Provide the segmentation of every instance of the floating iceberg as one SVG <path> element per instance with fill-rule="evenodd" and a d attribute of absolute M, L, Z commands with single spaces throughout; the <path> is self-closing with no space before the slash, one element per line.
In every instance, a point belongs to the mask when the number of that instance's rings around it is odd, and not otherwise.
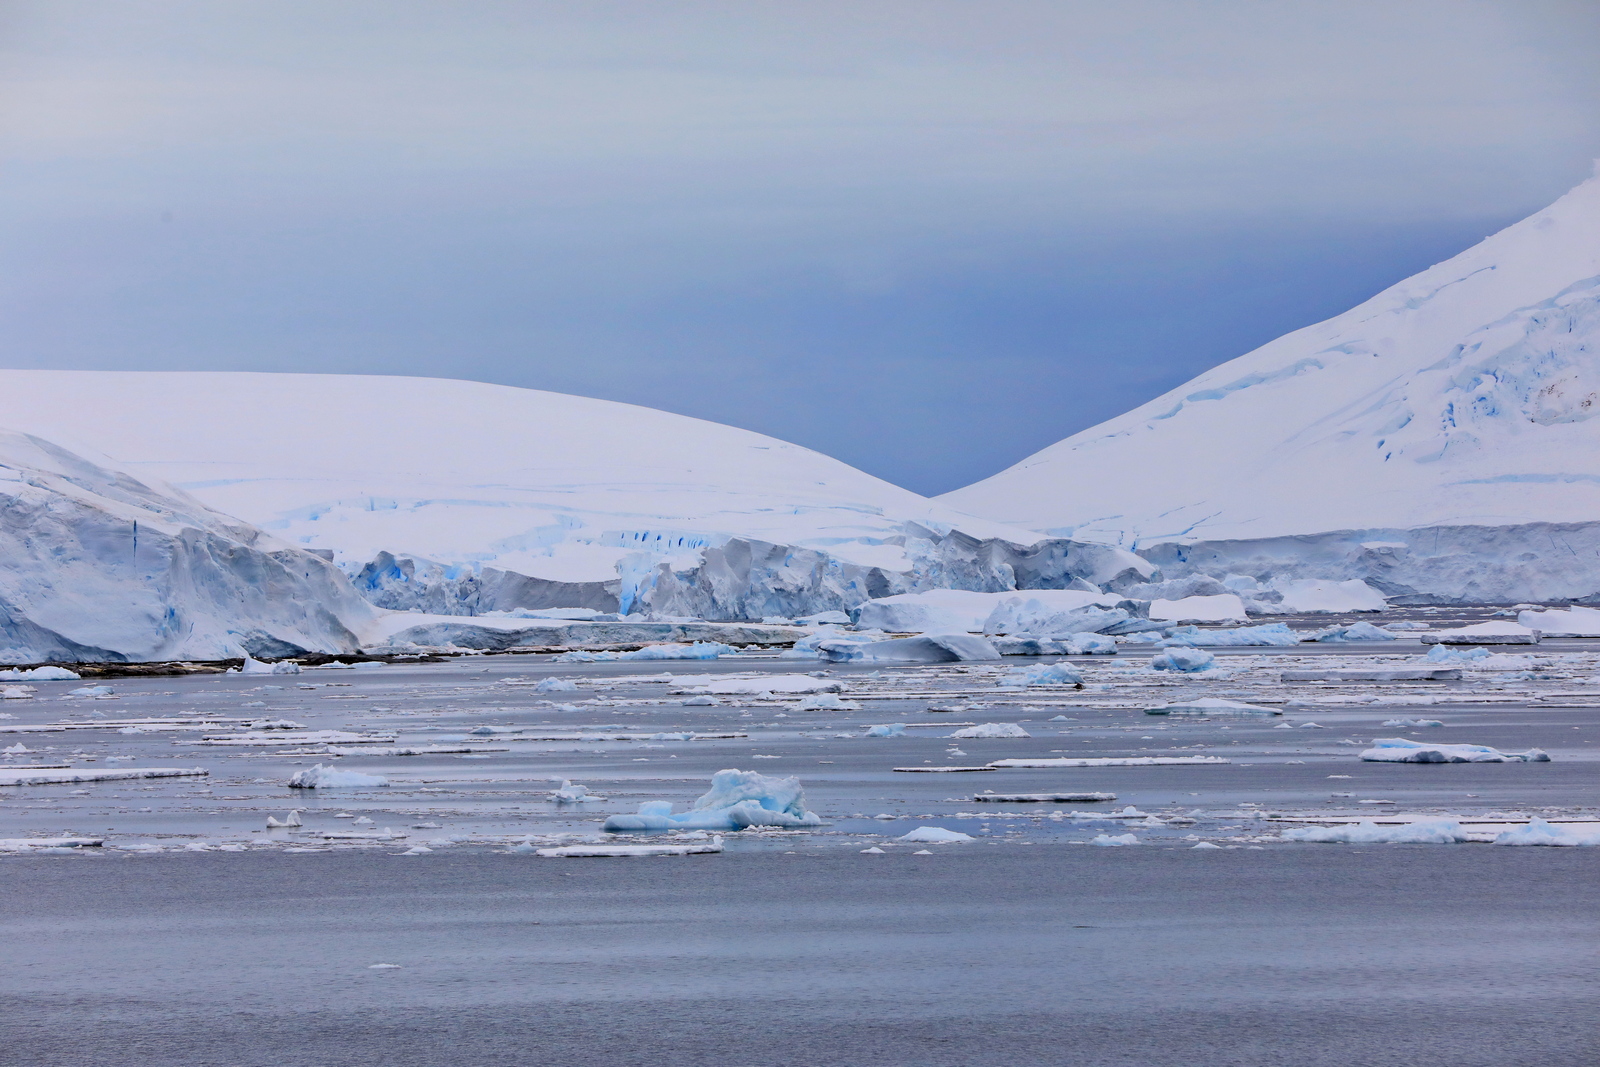
<path fill-rule="evenodd" d="M 299 664 L 291 661 L 265 662 L 255 659 L 246 653 L 240 673 L 247 675 L 285 675 L 301 673 L 301 668 Z"/>
<path fill-rule="evenodd" d="M 1203 649 L 1188 647 L 1171 647 L 1151 658 L 1150 668 L 1159 671 L 1171 671 L 1187 673 L 1203 672 L 1215 666 L 1215 655 Z"/>
<path fill-rule="evenodd" d="M 563 653 L 555 657 L 556 662 L 664 661 L 669 660 L 710 660 L 737 651 L 729 645 L 713 642 L 695 642 L 691 644 L 672 643 L 646 646 L 636 650 L 624 652 L 593 652 L 577 650 Z"/>
<path fill-rule="evenodd" d="M 1274 582 L 1272 588 L 1282 596 L 1278 610 L 1293 614 L 1318 613 L 1379 612 L 1386 610 L 1387 603 L 1380 592 L 1358 579 L 1339 581 L 1316 579 L 1294 579 Z"/>
<path fill-rule="evenodd" d="M 975 839 L 970 835 L 936 826 L 922 826 L 914 829 L 897 839 L 901 841 L 911 843 L 946 843 L 969 842 Z"/>
<path fill-rule="evenodd" d="M 946 736 L 953 739 L 978 739 L 1023 738 L 1032 736 L 1017 724 L 997 723 L 985 723 L 956 731 Z"/>
<path fill-rule="evenodd" d="M 1440 818 L 1385 825 L 1380 825 L 1369 819 L 1352 824 L 1285 829 L 1280 836 L 1286 841 L 1318 843 L 1373 844 L 1447 844 L 1462 843 L 1469 840 L 1467 833 L 1456 820 Z"/>
<path fill-rule="evenodd" d="M 1097 633 L 1080 632 L 1071 635 L 1059 641 L 1063 653 L 1071 655 L 1114 655 L 1117 651 L 1117 644 L 1115 638 L 1108 635 Z"/>
<path fill-rule="evenodd" d="M 12 668 L 0 672 L 0 678 L 24 678 L 36 681 L 67 680 L 81 680 L 81 675 L 68 669 L 52 665 L 46 665 L 26 670 Z"/>
<path fill-rule="evenodd" d="M 1347 642 L 1392 641 L 1397 639 L 1395 634 L 1364 621 L 1360 621 L 1348 626 L 1336 626 L 1327 628 L 1309 636 L 1307 640 L 1319 642 Z"/>
<path fill-rule="evenodd" d="M 1471 648 L 1455 648 L 1442 644 L 1438 644 L 1431 647 L 1424 657 L 1427 662 L 1460 665 L 1488 660 L 1490 654 L 1487 649 L 1479 647 Z"/>
<path fill-rule="evenodd" d="M 1494 844 L 1518 846 L 1600 846 L 1600 826 L 1589 824 L 1580 828 L 1554 825 L 1543 819 L 1534 817 L 1527 826 L 1501 832 L 1494 840 Z"/>
<path fill-rule="evenodd" d="M 1503 621 L 1491 621 L 1466 627 L 1440 631 L 1422 636 L 1423 643 L 1440 645 L 1485 644 L 1537 644 L 1541 638 L 1541 632 L 1515 623 Z"/>
<path fill-rule="evenodd" d="M 1046 634 L 1058 638 L 1071 634 L 1100 632 L 1131 619 L 1130 611 L 1114 606 L 1118 598 L 1064 590 L 1082 601 L 1076 605 L 1060 592 L 1044 599 L 1036 594 L 1010 596 L 1001 601 L 982 622 L 981 629 L 986 634 Z"/>
<path fill-rule="evenodd" d="M 1540 631 L 1545 637 L 1600 637 L 1600 609 L 1575 605 L 1567 609 L 1543 611 L 1525 610 L 1518 613 L 1517 622 L 1521 627 Z"/>
<path fill-rule="evenodd" d="M 556 677 L 541 679 L 534 687 L 535 691 L 543 693 L 552 692 L 574 692 L 579 688 L 575 682 L 569 679 Z"/>
<path fill-rule="evenodd" d="M 869 737 L 903 737 L 906 732 L 906 724 L 902 723 L 872 725 L 868 728 L 864 736 Z"/>
<path fill-rule="evenodd" d="M 1223 622 L 1246 619 L 1246 611 L 1242 600 L 1235 594 L 1228 593 L 1208 596 L 1191 596 L 1176 600 L 1157 599 L 1150 604 L 1149 617 L 1152 621 L 1185 623 L 1200 622 Z"/>
<path fill-rule="evenodd" d="M 287 783 L 289 788 L 308 789 L 330 789 L 376 787 L 389 786 L 389 781 L 385 777 L 340 769 L 318 763 L 310 768 L 295 772 Z"/>
<path fill-rule="evenodd" d="M 1462 744 L 1449 745 L 1419 742 L 1403 738 L 1379 738 L 1374 740 L 1373 747 L 1360 752 L 1361 760 L 1371 762 L 1451 763 L 1550 762 L 1550 757 L 1541 750 L 1533 749 L 1520 753 L 1507 753 L 1485 746 Z"/>
<path fill-rule="evenodd" d="M 1174 629 L 1158 643 L 1165 647 L 1183 646 L 1194 647 L 1237 647 L 1241 646 L 1288 647 L 1301 643 L 1301 637 L 1284 623 L 1274 623 L 1255 626 L 1208 630 L 1204 630 L 1191 626 Z"/>
<path fill-rule="evenodd" d="M 1054 686 L 1071 686 L 1082 688 L 1082 675 L 1066 663 L 1056 663 L 1028 668 L 1016 668 L 1005 671 L 998 679 L 998 684 L 1003 687 Z"/>
<path fill-rule="evenodd" d="M 696 800 L 688 811 L 673 815 L 671 802 L 660 801 L 641 804 L 638 815 L 613 815 L 604 822 L 605 832 L 628 832 L 682 829 L 715 830 L 738 830 L 753 826 L 812 827 L 821 825 L 820 818 L 804 808 L 804 794 L 798 777 L 771 777 L 752 771 L 725 769 L 714 773 L 709 791 Z"/>
<path fill-rule="evenodd" d="M 1445 726 L 1443 721 L 1434 719 L 1412 718 L 1397 718 L 1384 721 L 1379 725 L 1384 727 L 1397 728 L 1409 727 L 1414 728 L 1439 727 Z"/>
<path fill-rule="evenodd" d="M 1168 704 L 1145 710 L 1148 715 L 1215 716 L 1239 715 L 1244 716 L 1275 716 L 1283 714 L 1280 709 L 1219 698 L 1199 698 L 1192 700 Z"/>
<path fill-rule="evenodd" d="M 826 641 L 820 643 L 818 649 L 826 658 L 839 662 L 934 663 L 999 659 L 999 653 L 990 642 L 980 636 L 963 633 L 925 634 L 914 637 L 862 644 L 852 642 Z"/>
<path fill-rule="evenodd" d="M 1132 833 L 1126 833 L 1119 835 L 1109 835 L 1101 833 L 1088 843 L 1097 846 L 1129 846 L 1141 844 L 1140 840 Z"/>
<path fill-rule="evenodd" d="M 569 780 L 563 780 L 559 788 L 550 792 L 549 798 L 557 803 L 576 803 L 593 800 L 604 799 L 591 794 L 586 786 L 573 783 Z"/>
<path fill-rule="evenodd" d="M 836 693 L 822 693 L 805 697 L 794 709 L 800 711 L 834 710 L 841 711 L 850 711 L 859 710 L 860 705 L 842 700 Z"/>

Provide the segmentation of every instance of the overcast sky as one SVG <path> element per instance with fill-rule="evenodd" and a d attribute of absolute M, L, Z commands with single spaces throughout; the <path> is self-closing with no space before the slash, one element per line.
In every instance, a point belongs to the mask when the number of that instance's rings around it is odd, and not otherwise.
<path fill-rule="evenodd" d="M 1588 175 L 1600 144 L 1600 5 L 1593 2 L 1006 2 L 537 2 L 0 0 L 0 364 L 16 367 L 337 371 L 469 378 L 635 402 L 759 430 L 816 448 L 924 493 L 971 482 L 1284 332 L 1331 315 L 1542 206 Z"/>

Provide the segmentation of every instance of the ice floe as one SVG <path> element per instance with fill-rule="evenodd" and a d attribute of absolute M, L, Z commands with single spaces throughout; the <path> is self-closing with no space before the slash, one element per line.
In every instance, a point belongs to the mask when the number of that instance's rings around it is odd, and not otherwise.
<path fill-rule="evenodd" d="M 789 827 L 812 827 L 821 825 L 820 818 L 804 808 L 804 792 L 798 777 L 771 777 L 752 771 L 724 768 L 713 775 L 710 789 L 693 803 L 687 812 L 672 814 L 670 801 L 645 802 L 636 815 L 613 815 L 605 821 L 603 829 L 608 832 L 656 831 L 677 829 L 738 830 L 754 826 Z"/>
<path fill-rule="evenodd" d="M 1431 763 L 1475 763 L 1550 762 L 1550 757 L 1541 750 L 1533 749 L 1519 753 L 1507 753 L 1485 746 L 1466 744 L 1443 744 L 1419 742 L 1403 738 L 1378 738 L 1373 740 L 1373 747 L 1360 752 L 1362 761 L 1375 762 Z"/>
<path fill-rule="evenodd" d="M 386 777 L 345 770 L 319 763 L 312 767 L 294 773 L 287 783 L 290 788 L 305 789 L 336 789 L 382 787 L 391 784 Z"/>

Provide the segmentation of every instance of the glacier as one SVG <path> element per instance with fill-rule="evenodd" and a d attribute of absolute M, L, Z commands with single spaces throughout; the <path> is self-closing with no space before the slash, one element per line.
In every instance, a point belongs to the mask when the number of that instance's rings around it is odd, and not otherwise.
<path fill-rule="evenodd" d="M 154 480 L 147 482 L 33 436 L 0 429 L 0 665 L 51 661 L 104 662 L 287 656 L 309 652 L 351 652 L 359 646 L 356 632 L 378 614 L 328 561 L 269 536 Z"/>
<path fill-rule="evenodd" d="M 0 387 L 19 401 L 8 414 L 11 427 L 81 452 L 103 454 L 134 477 L 170 483 L 212 508 L 337 564 L 364 598 L 381 608 L 447 616 L 560 607 L 719 620 L 754 620 L 848 610 L 871 598 L 944 587 L 988 591 L 1101 587 L 1148 579 L 1154 568 L 1117 546 L 1055 537 L 966 515 L 811 450 L 756 433 L 630 404 L 475 382 L 414 377 L 223 372 L 125 372 L 0 370 Z"/>
<path fill-rule="evenodd" d="M 990 478 L 938 498 L 955 508 L 1058 536 L 1105 542 L 1135 550 L 1160 568 L 1163 577 L 1244 575 L 1263 580 L 1363 581 L 1396 603 L 1498 603 L 1600 600 L 1600 353 L 1600 178 L 1592 178 L 1536 214 L 1330 320 L 1298 330 L 1216 368 L 1120 417 L 1073 435 Z"/>

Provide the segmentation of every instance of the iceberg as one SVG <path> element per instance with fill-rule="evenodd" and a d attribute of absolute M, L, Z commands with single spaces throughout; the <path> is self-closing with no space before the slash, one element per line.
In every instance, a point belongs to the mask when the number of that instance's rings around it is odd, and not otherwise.
<path fill-rule="evenodd" d="M 1454 648 L 1444 644 L 1436 644 L 1422 657 L 1426 662 L 1459 665 L 1482 662 L 1488 659 L 1490 655 L 1487 649 L 1481 647 L 1467 648 Z"/>
<path fill-rule="evenodd" d="M 247 653 L 244 657 L 243 664 L 239 670 L 241 674 L 252 675 L 282 675 L 297 674 L 301 672 L 300 664 L 290 661 L 282 661 L 270 663 L 257 660 Z"/>
<path fill-rule="evenodd" d="M 1387 602 L 1379 591 L 1359 579 L 1340 581 L 1317 579 L 1295 579 L 1274 582 L 1272 588 L 1281 595 L 1280 611 L 1297 614 L 1318 613 L 1380 612 L 1387 608 Z"/>
<path fill-rule="evenodd" d="M 906 732 L 906 724 L 902 723 L 872 725 L 868 727 L 865 736 L 870 737 L 903 737 Z"/>
<path fill-rule="evenodd" d="M 968 842 L 975 840 L 971 835 L 935 826 L 922 826 L 914 829 L 897 839 L 901 841 L 911 843 L 945 843 Z"/>
<path fill-rule="evenodd" d="M 856 624 L 863 628 L 874 628 L 893 633 L 920 633 L 932 631 L 1001 633 L 1015 630 L 1031 632 L 1052 632 L 1029 623 L 1061 615 L 1069 615 L 1089 607 L 1114 608 L 1120 598 L 1093 590 L 1064 589 L 1017 592 L 980 592 L 957 589 L 935 589 L 921 592 L 899 594 L 867 600 L 856 611 Z"/>
<path fill-rule="evenodd" d="M 672 643 L 646 646 L 640 649 L 624 652 L 593 652 L 578 650 L 562 653 L 555 657 L 556 662 L 570 663 L 583 662 L 694 660 L 711 660 L 737 651 L 729 645 L 714 642 L 695 642 L 691 644 Z"/>
<path fill-rule="evenodd" d="M 1316 843 L 1375 844 L 1451 844 L 1468 842 L 1469 837 L 1456 820 L 1440 818 L 1419 820 L 1405 823 L 1380 825 L 1369 819 L 1352 824 L 1285 829 L 1280 836 L 1285 841 Z"/>
<path fill-rule="evenodd" d="M 1192 647 L 1233 647 L 1250 646 L 1273 647 L 1289 647 L 1300 643 L 1302 638 L 1283 622 L 1263 625 L 1207 630 L 1192 626 L 1177 628 L 1159 642 L 1163 647 L 1187 646 Z"/>
<path fill-rule="evenodd" d="M 1541 632 L 1512 622 L 1493 621 L 1425 634 L 1420 638 L 1424 644 L 1454 645 L 1465 644 L 1537 644 L 1541 638 Z"/>
<path fill-rule="evenodd" d="M 998 659 L 1000 654 L 988 640 L 972 634 L 971 633 L 924 634 L 914 637 L 867 643 L 829 640 L 818 643 L 818 651 L 827 659 L 840 662 L 936 663 Z"/>
<path fill-rule="evenodd" d="M 982 622 L 981 629 L 985 634 L 1047 634 L 1058 639 L 1073 634 L 1102 632 L 1131 618 L 1130 612 L 1123 607 L 1109 606 L 1118 603 L 1117 597 L 1098 597 L 1093 594 L 1078 593 L 1070 597 L 1061 595 L 1045 598 L 1038 595 L 1007 597 L 1000 601 Z"/>
<path fill-rule="evenodd" d="M 1152 602 L 1149 609 L 1149 618 L 1153 621 L 1184 623 L 1203 622 L 1225 622 L 1245 619 L 1246 615 L 1244 604 L 1238 595 L 1230 593 L 1208 596 L 1191 596 L 1176 600 L 1157 599 Z"/>
<path fill-rule="evenodd" d="M 1370 762 L 1452 763 L 1550 762 L 1550 757 L 1541 750 L 1533 749 L 1520 753 L 1507 753 L 1485 746 L 1462 744 L 1451 745 L 1419 742 L 1403 738 L 1379 738 L 1374 740 L 1373 747 L 1360 752 L 1360 759 Z"/>
<path fill-rule="evenodd" d="M 1017 724 L 999 723 L 985 723 L 956 731 L 946 736 L 953 739 L 979 739 L 1024 738 L 1032 736 Z"/>
<path fill-rule="evenodd" d="M 1348 626 L 1332 626 L 1308 636 L 1308 640 L 1318 642 L 1347 642 L 1392 641 L 1397 639 L 1395 634 L 1364 621 L 1360 621 Z"/>
<path fill-rule="evenodd" d="M 1083 688 L 1082 675 L 1066 663 L 1057 663 L 1029 668 L 1016 668 L 1005 671 L 998 679 L 998 684 L 1002 687 L 1052 686 L 1072 686 L 1078 688 Z"/>
<path fill-rule="evenodd" d="M 295 772 L 290 778 L 287 784 L 289 788 L 304 789 L 331 789 L 381 787 L 390 785 L 386 777 L 339 769 L 319 763 L 310 768 Z"/>
<path fill-rule="evenodd" d="M 1567 609 L 1542 611 L 1524 610 L 1517 614 L 1517 623 L 1523 628 L 1540 631 L 1544 637 L 1600 637 L 1600 609 L 1574 605 Z"/>
<path fill-rule="evenodd" d="M 1493 843 L 1499 845 L 1524 846 L 1600 846 L 1600 827 L 1591 823 L 1581 827 L 1558 826 L 1536 816 L 1525 826 L 1505 831 L 1497 835 Z"/>
<path fill-rule="evenodd" d="M 1178 646 L 1168 648 L 1151 659 L 1150 668 L 1157 671 L 1172 671 L 1186 673 L 1195 673 L 1205 671 L 1214 667 L 1216 663 L 1214 655 L 1204 649 Z"/>
<path fill-rule="evenodd" d="M 645 802 L 636 815 L 613 815 L 604 822 L 603 831 L 615 833 L 680 829 L 733 831 L 753 827 L 813 827 L 822 825 L 820 818 L 804 808 L 804 793 L 798 777 L 771 777 L 752 771 L 725 769 L 713 774 L 710 789 L 685 812 L 673 814 L 671 802 Z"/>
<path fill-rule="evenodd" d="M 1071 655 L 1114 655 L 1117 651 L 1116 639 L 1105 634 L 1080 632 L 1073 634 L 1059 642 L 1064 653 Z"/>

